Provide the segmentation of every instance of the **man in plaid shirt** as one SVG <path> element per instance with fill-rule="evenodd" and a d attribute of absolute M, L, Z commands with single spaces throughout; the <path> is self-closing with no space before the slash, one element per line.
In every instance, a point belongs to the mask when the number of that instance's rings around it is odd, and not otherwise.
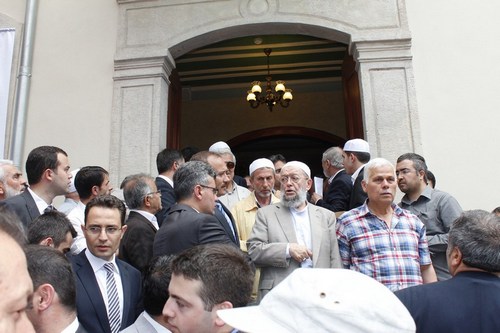
<path fill-rule="evenodd" d="M 361 272 L 377 280 L 387 286 L 390 290 L 394 291 L 415 285 L 437 281 L 436 275 L 431 262 L 425 231 L 425 226 L 416 216 L 402 209 L 393 203 L 396 191 L 397 184 L 394 166 L 388 160 L 377 158 L 370 161 L 365 167 L 362 185 L 369 198 L 363 205 L 343 214 L 337 222 L 337 235 L 342 262 L 344 267 Z"/>

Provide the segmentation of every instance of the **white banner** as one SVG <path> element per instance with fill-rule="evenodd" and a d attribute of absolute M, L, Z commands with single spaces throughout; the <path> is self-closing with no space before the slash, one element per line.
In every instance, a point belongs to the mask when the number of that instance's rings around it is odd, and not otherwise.
<path fill-rule="evenodd" d="M 11 76 L 11 71 L 14 47 L 15 29 L 0 29 L 0 157 L 5 159 L 4 152 L 6 129 L 7 112 L 8 106 L 9 91 Z"/>

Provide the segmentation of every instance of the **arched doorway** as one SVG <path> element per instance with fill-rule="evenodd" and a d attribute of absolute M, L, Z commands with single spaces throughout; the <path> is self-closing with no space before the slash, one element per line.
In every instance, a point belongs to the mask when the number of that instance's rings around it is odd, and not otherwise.
<path fill-rule="evenodd" d="M 337 41 L 346 45 L 349 54 L 353 57 L 359 83 L 364 136 L 370 144 L 374 156 L 382 156 L 394 160 L 400 151 L 421 151 L 420 131 L 413 79 L 411 48 L 411 35 L 408 26 L 404 1 L 384 2 L 345 2 L 339 3 L 323 0 L 311 2 L 303 1 L 289 1 L 286 6 L 279 6 L 276 0 L 207 1 L 175 2 L 168 0 L 151 1 L 118 1 L 119 13 L 115 66 L 110 159 L 110 174 L 116 182 L 128 174 L 149 170 L 151 174 L 156 174 L 155 157 L 159 150 L 166 146 L 170 116 L 166 117 L 169 100 L 170 75 L 176 67 L 175 59 L 198 48 L 232 38 L 262 34 L 299 34 Z M 212 128 L 217 128 L 219 117 L 204 117 L 202 112 L 200 121 L 208 132 Z M 259 117 L 269 121 L 269 114 L 249 114 L 244 118 Z M 228 129 L 226 141 L 244 132 L 235 133 Z M 296 116 L 292 109 L 288 109 L 287 118 Z M 222 110 L 230 118 L 234 110 Z M 198 130 L 198 136 L 205 136 L 205 131 Z M 319 128 L 305 123 L 304 127 Z"/>

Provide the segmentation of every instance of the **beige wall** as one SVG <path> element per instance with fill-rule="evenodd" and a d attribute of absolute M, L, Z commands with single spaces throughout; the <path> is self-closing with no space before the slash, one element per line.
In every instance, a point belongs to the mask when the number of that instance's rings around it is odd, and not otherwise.
<path fill-rule="evenodd" d="M 110 115 L 112 102 L 114 57 L 116 45 L 117 7 L 116 1 L 90 0 L 81 1 L 53 0 L 49 1 L 39 1 L 30 98 L 27 119 L 24 159 L 31 149 L 40 145 L 57 145 L 68 152 L 72 167 L 95 164 L 107 168 L 109 163 L 110 137 Z M 24 1 L 0 0 L 0 12 L 22 22 L 24 21 Z"/>
<path fill-rule="evenodd" d="M 500 22 L 497 17 L 500 10 L 500 1 L 488 0 L 480 3 L 469 1 L 456 1 L 452 3 L 439 1 L 407 1 L 408 18 L 412 34 L 416 91 L 422 131 L 423 151 L 430 168 L 437 176 L 437 187 L 456 196 L 465 210 L 478 208 L 490 210 L 500 205 L 500 179 L 497 175 L 500 158 L 499 150 L 500 146 L 500 48 L 497 42 L 500 38 Z"/>

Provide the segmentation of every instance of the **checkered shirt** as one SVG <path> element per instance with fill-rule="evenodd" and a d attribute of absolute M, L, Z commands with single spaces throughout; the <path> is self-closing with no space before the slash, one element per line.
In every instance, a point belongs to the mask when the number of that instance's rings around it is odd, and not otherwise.
<path fill-rule="evenodd" d="M 344 267 L 363 273 L 375 279 L 394 291 L 423 283 L 419 266 L 431 264 L 424 224 L 416 216 L 394 204 L 392 206 L 394 212 L 390 229 L 387 224 L 369 211 L 367 204 L 361 206 L 344 213 L 337 222 L 337 235 L 342 262 Z"/>

